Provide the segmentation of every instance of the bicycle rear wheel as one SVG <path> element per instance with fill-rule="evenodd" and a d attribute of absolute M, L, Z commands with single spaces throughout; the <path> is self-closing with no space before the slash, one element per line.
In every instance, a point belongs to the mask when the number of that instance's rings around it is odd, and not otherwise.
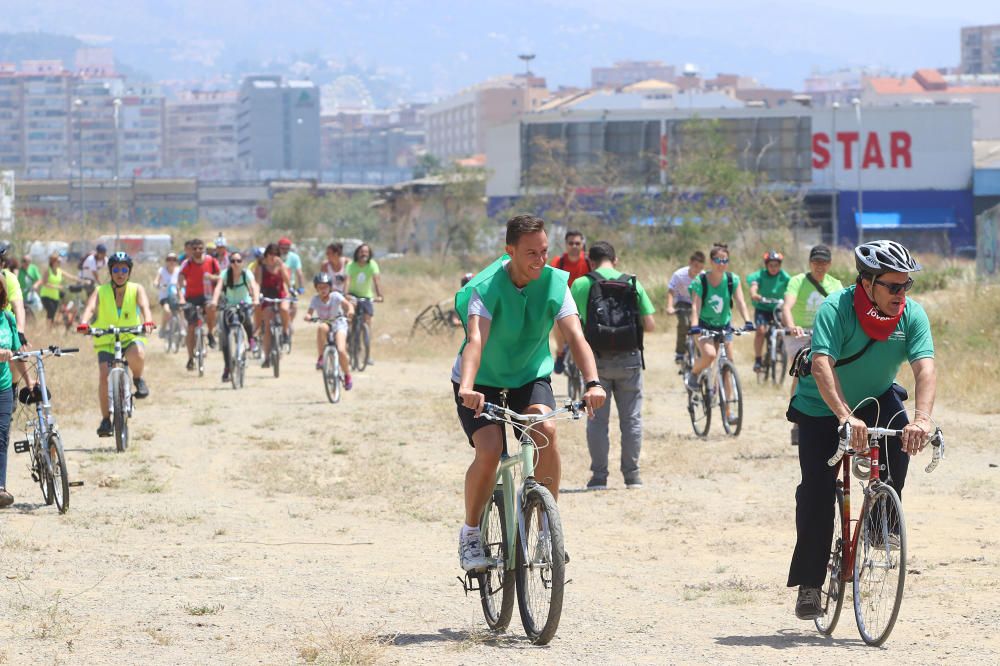
<path fill-rule="evenodd" d="M 199 325 L 195 331 L 195 350 L 196 364 L 199 378 L 204 375 L 205 346 L 204 329 L 203 325 Z"/>
<path fill-rule="evenodd" d="M 341 384 L 340 363 L 339 356 L 336 349 L 329 346 L 324 349 L 323 364 L 323 375 L 325 391 L 329 401 L 334 404 L 339 402 L 341 395 Z"/>
<path fill-rule="evenodd" d="M 907 546 L 905 524 L 900 501 L 894 489 L 880 482 L 867 499 L 860 518 L 860 529 L 855 556 L 853 586 L 855 615 L 859 631 L 866 644 L 879 647 L 886 641 L 894 626 L 901 604 L 905 582 Z"/>
<path fill-rule="evenodd" d="M 480 590 L 480 598 L 486 622 L 490 629 L 496 632 L 502 632 L 506 630 L 511 620 L 515 596 L 515 572 L 505 566 L 509 543 L 505 517 L 503 490 L 495 490 L 490 502 L 484 511 L 481 523 L 481 536 L 486 557 L 500 564 L 492 565 L 485 572 L 477 574 Z"/>
<path fill-rule="evenodd" d="M 533 644 L 547 645 L 555 635 L 561 616 L 565 578 L 565 559 L 564 536 L 558 508 L 550 492 L 538 483 L 526 485 L 524 504 L 524 531 L 526 543 L 517 548 L 517 595 L 520 615 L 525 632 Z M 525 562 L 525 550 L 529 559 Z"/>
<path fill-rule="evenodd" d="M 707 378 L 703 377 L 699 383 L 699 391 L 693 391 L 687 390 L 687 408 L 695 434 L 700 437 L 704 437 L 708 434 L 711 422 L 712 412 L 711 396 L 709 390 Z"/>
<path fill-rule="evenodd" d="M 743 398 L 739 378 L 734 365 L 728 359 L 719 366 L 719 401 L 722 423 L 725 430 L 731 436 L 738 436 L 742 428 L 743 412 Z"/>
<path fill-rule="evenodd" d="M 842 482 L 838 481 L 836 490 L 834 528 L 830 557 L 827 566 L 827 578 L 821 591 L 824 614 L 814 620 L 817 630 L 824 635 L 831 635 L 838 622 L 844 601 L 843 560 L 843 539 L 842 522 L 844 498 L 842 487 Z"/>
<path fill-rule="evenodd" d="M 270 356 L 272 371 L 275 378 L 279 378 L 280 370 L 281 346 L 281 327 L 274 327 L 271 332 L 271 341 Z"/>
<path fill-rule="evenodd" d="M 42 445 L 38 438 L 37 430 L 33 435 L 36 445 L 32 447 L 32 452 L 37 454 L 35 461 L 37 478 L 45 504 L 52 505 L 54 501 L 53 476 L 52 474 L 51 463 L 47 462 L 42 451 Z"/>
<path fill-rule="evenodd" d="M 365 370 L 369 363 L 370 355 L 370 326 L 366 323 L 363 320 L 358 330 L 357 370 L 361 372 Z"/>
<path fill-rule="evenodd" d="M 52 468 L 52 485 L 54 501 L 59 513 L 65 513 L 69 507 L 69 487 L 68 472 L 61 440 L 58 434 L 51 433 L 48 440 L 48 450 Z"/>
<path fill-rule="evenodd" d="M 761 367 L 755 373 L 758 384 L 766 383 L 770 378 L 773 371 L 773 366 L 771 354 L 772 350 L 771 338 L 769 334 L 765 340 L 765 344 L 764 353 L 761 359 Z"/>
<path fill-rule="evenodd" d="M 129 431 L 128 426 L 126 385 L 128 378 L 124 371 L 120 369 L 116 369 L 109 378 L 112 388 L 112 418 L 115 443 L 117 452 L 126 452 L 129 442 Z"/>

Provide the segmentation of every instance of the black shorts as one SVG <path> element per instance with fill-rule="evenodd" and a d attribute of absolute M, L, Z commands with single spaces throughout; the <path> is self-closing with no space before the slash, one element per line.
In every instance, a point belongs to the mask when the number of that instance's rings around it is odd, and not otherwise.
<path fill-rule="evenodd" d="M 544 377 L 533 381 L 520 387 L 508 390 L 507 407 L 513 411 L 521 413 L 531 405 L 540 404 L 555 410 L 556 404 L 549 377 Z M 459 385 L 452 381 L 459 420 L 471 446 L 474 446 L 472 438 L 473 434 L 481 428 L 496 424 L 484 418 L 476 418 L 474 410 L 468 408 L 463 405 L 458 395 Z M 501 389 L 477 384 L 473 389 L 484 394 L 486 401 L 498 405 L 502 404 Z"/>
<path fill-rule="evenodd" d="M 187 298 L 184 310 L 185 317 L 188 324 L 192 325 L 197 324 L 196 307 L 200 306 L 205 310 L 210 301 L 207 295 L 203 295 L 194 297 Z"/>
<path fill-rule="evenodd" d="M 49 321 L 53 321 L 60 305 L 60 301 L 46 296 L 41 298 L 42 303 L 46 313 L 46 316 Z"/>
<path fill-rule="evenodd" d="M 754 308 L 754 321 L 756 327 L 766 327 L 770 322 L 775 320 L 776 311 L 770 311 Z"/>

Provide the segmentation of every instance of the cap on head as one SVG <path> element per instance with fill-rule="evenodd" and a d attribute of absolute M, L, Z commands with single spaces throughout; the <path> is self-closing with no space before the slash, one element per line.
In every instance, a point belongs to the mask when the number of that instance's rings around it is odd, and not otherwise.
<path fill-rule="evenodd" d="M 763 253 L 763 259 L 765 264 L 769 262 L 774 261 L 783 262 L 783 254 L 775 250 L 771 250 Z"/>
<path fill-rule="evenodd" d="M 812 248 L 809 255 L 809 261 L 832 261 L 832 253 L 829 247 L 825 245 L 817 245 Z"/>
<path fill-rule="evenodd" d="M 3 257 L 10 249 L 11 245 L 9 241 L 0 241 L 0 257 Z"/>
<path fill-rule="evenodd" d="M 292 243 L 292 241 L 287 237 L 282 237 L 278 242 L 279 247 L 291 247 Z"/>
<path fill-rule="evenodd" d="M 178 260 L 178 255 L 174 252 L 169 252 L 166 256 L 166 260 L 174 260 L 174 261 Z"/>
<path fill-rule="evenodd" d="M 105 254 L 107 253 L 107 249 L 106 245 L 102 244 L 98 244 L 95 249 L 97 254 Z"/>

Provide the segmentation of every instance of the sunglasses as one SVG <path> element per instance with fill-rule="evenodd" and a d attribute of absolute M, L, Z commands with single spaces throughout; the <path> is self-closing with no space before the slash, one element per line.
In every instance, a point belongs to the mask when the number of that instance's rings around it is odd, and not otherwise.
<path fill-rule="evenodd" d="M 114 267 L 110 270 L 112 274 L 128 274 L 131 270 L 127 267 Z"/>
<path fill-rule="evenodd" d="M 889 283 L 876 279 L 872 282 L 876 284 L 886 287 L 891 295 L 896 295 L 900 293 L 900 291 L 907 292 L 911 289 L 914 283 L 913 278 L 908 278 L 904 283 Z"/>
<path fill-rule="evenodd" d="M 231 259 L 230 262 L 233 263 L 241 263 L 244 261 L 241 259 Z"/>
<path fill-rule="evenodd" d="M 725 265 L 729 263 L 731 261 L 727 258 L 716 258 L 712 259 L 713 263 L 721 265 Z"/>

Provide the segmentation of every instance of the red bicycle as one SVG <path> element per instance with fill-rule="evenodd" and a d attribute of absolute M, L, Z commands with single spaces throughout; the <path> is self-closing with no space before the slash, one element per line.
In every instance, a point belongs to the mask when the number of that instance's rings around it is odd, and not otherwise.
<path fill-rule="evenodd" d="M 904 517 L 899 497 L 893 488 L 879 478 L 880 440 L 901 436 L 902 430 L 868 428 L 870 448 L 866 451 L 856 451 L 850 447 L 851 435 L 850 425 L 845 423 L 840 430 L 840 444 L 836 453 L 827 463 L 831 466 L 842 464 L 842 480 L 837 480 L 835 524 L 827 577 L 822 593 L 824 614 L 815 620 L 816 627 L 823 634 L 830 635 L 836 627 L 843 604 L 846 584 L 853 580 L 853 597 L 856 622 L 862 638 L 867 645 L 880 646 L 886 641 L 894 626 L 901 604 L 906 573 L 907 540 Z M 861 483 L 864 501 L 852 535 L 850 512 L 850 476 L 852 472 Z M 932 459 L 925 469 L 928 474 L 934 470 L 943 456 L 944 442 L 941 429 L 936 426 L 928 441 L 933 447 Z"/>

